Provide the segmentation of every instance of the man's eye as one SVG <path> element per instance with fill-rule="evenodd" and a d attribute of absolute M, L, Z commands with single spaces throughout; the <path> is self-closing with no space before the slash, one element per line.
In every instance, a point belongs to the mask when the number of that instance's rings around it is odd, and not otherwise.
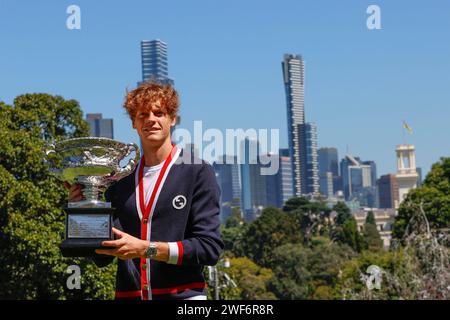
<path fill-rule="evenodd" d="M 157 112 L 156 111 L 155 116 L 159 117 L 163 116 L 163 112 Z"/>

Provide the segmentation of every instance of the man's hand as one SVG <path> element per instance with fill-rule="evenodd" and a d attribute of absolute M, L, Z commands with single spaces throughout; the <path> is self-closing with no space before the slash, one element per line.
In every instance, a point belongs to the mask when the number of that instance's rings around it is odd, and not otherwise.
<path fill-rule="evenodd" d="M 149 246 L 149 241 L 139 239 L 119 230 L 115 228 L 112 228 L 113 233 L 120 239 L 116 239 L 118 240 L 104 241 L 102 242 L 102 246 L 109 247 L 113 247 L 110 249 L 97 249 L 95 252 L 99 254 L 111 255 L 123 260 L 128 259 L 140 258 L 144 258 L 146 251 Z M 157 250 L 157 255 L 152 259 L 160 261 L 167 262 L 169 258 L 169 248 L 168 243 L 156 242 Z"/>
<path fill-rule="evenodd" d="M 69 202 L 76 202 L 80 201 L 84 199 L 84 197 L 82 193 L 82 187 L 80 184 L 76 184 L 70 185 L 70 183 L 66 181 L 64 181 L 64 186 L 68 191 L 69 189 L 69 199 L 68 197 Z"/>

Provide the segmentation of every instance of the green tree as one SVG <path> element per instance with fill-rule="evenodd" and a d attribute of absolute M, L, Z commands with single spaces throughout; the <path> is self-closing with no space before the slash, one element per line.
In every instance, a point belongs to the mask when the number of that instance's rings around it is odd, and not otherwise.
<path fill-rule="evenodd" d="M 250 224 L 246 229 L 243 238 L 243 254 L 248 257 L 256 263 L 264 267 L 268 266 L 273 254 L 273 248 L 274 248 L 287 243 L 299 243 L 303 240 L 300 231 L 300 223 L 297 215 L 288 214 L 276 208 L 268 207 L 263 210 L 261 216 Z"/>
<path fill-rule="evenodd" d="M 412 216 L 418 209 L 421 205 L 426 214 L 426 217 L 432 230 L 450 228 L 450 157 L 443 158 L 440 161 L 434 164 L 431 169 L 421 187 L 411 190 L 400 206 L 393 228 L 393 238 L 402 239 L 405 233 L 406 228 Z"/>
<path fill-rule="evenodd" d="M 341 202 L 338 202 L 337 204 L 333 206 L 333 212 L 334 210 L 337 214 L 336 218 L 335 219 L 335 223 L 338 225 L 343 225 L 345 221 L 346 221 L 351 218 L 352 218 L 351 212 L 350 210 L 345 203 Z"/>
<path fill-rule="evenodd" d="M 225 223 L 221 225 L 221 236 L 225 246 L 224 250 L 232 252 L 235 256 L 239 256 L 243 255 L 243 241 L 244 235 L 246 231 L 247 226 L 244 222 L 241 216 L 240 210 L 234 207 L 232 214 Z"/>
<path fill-rule="evenodd" d="M 244 220 L 242 218 L 241 213 L 239 208 L 233 207 L 231 216 L 229 216 L 225 223 L 225 227 L 228 228 L 240 227 L 241 226 L 244 224 Z"/>
<path fill-rule="evenodd" d="M 356 254 L 349 246 L 331 242 L 330 238 L 324 237 L 315 237 L 312 242 L 312 247 L 308 257 L 308 267 L 311 277 L 309 283 L 310 292 L 308 298 L 311 299 L 341 299 L 341 292 L 335 289 L 337 285 L 343 264 L 349 260 L 354 258 Z"/>
<path fill-rule="evenodd" d="M 367 247 L 364 239 L 358 230 L 356 221 L 351 212 L 349 208 L 343 202 L 338 202 L 332 209 L 337 212 L 337 214 L 333 228 L 331 232 L 331 238 L 339 243 L 348 245 L 357 252 L 360 252 Z"/>
<path fill-rule="evenodd" d="M 260 300 L 271 300 L 276 299 L 275 295 L 267 289 L 268 282 L 273 276 L 273 271 L 267 268 L 262 268 L 246 257 L 230 258 L 230 268 L 222 268 L 221 270 L 227 273 L 237 286 L 236 288 L 230 285 L 225 288 L 221 289 L 220 294 L 222 299 Z"/>
<path fill-rule="evenodd" d="M 360 252 L 365 249 L 367 245 L 364 240 L 364 239 L 358 230 L 356 221 L 354 217 L 351 217 L 344 222 L 342 226 L 336 226 L 334 239 L 343 244 L 347 244 L 350 247 L 357 252 Z"/>
<path fill-rule="evenodd" d="M 0 264 L 2 268 L 0 275 L 0 299 L 72 299 L 111 298 L 114 291 L 114 266 L 102 269 L 97 268 L 89 259 L 68 259 L 62 257 L 58 247 L 64 236 L 64 215 L 62 211 L 67 195 L 61 183 L 52 176 L 43 161 L 44 156 L 43 147 L 50 141 L 88 135 L 88 124 L 83 120 L 79 104 L 74 100 L 66 100 L 61 97 L 44 94 L 27 94 L 16 97 L 13 107 L 0 102 Z M 69 275 L 66 271 L 69 265 L 78 265 L 81 270 L 81 290 L 69 290 L 65 284 Z"/>
<path fill-rule="evenodd" d="M 309 206 L 310 205 L 310 201 L 307 198 L 303 197 L 294 197 L 289 199 L 288 199 L 283 207 L 283 211 L 286 212 L 292 212 L 292 211 L 301 209 Z"/>
<path fill-rule="evenodd" d="M 303 242 L 305 245 L 309 245 L 313 236 L 322 235 L 329 233 L 330 226 L 329 217 L 331 210 L 324 201 L 310 201 L 304 197 L 295 197 L 288 200 L 283 208 L 284 212 L 294 215 L 299 222 L 300 230 L 303 235 Z"/>
<path fill-rule="evenodd" d="M 274 292 L 278 299 L 288 300 L 307 299 L 310 293 L 310 285 L 311 275 L 308 266 L 308 257 L 310 254 L 310 249 L 300 244 L 295 244 L 289 243 L 275 248 L 271 262 L 271 264 L 274 276 L 269 283 L 269 287 L 270 291 Z"/>
<path fill-rule="evenodd" d="M 383 242 L 378 231 L 376 224 L 374 215 L 372 211 L 370 211 L 367 216 L 366 219 L 363 229 L 363 235 L 366 245 L 366 249 L 373 251 L 379 250 L 383 248 Z"/>

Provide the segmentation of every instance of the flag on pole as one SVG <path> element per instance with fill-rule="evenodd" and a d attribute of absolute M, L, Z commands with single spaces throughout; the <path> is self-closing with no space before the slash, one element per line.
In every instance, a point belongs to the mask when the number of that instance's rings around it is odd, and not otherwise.
<path fill-rule="evenodd" d="M 409 134 L 413 134 L 413 131 L 411 127 L 404 121 L 403 122 L 403 126 Z"/>

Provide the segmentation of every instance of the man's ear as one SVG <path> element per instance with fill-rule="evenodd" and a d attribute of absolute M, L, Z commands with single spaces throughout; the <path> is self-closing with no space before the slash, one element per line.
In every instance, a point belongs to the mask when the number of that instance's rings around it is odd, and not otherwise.
<path fill-rule="evenodd" d="M 136 129 L 135 121 L 133 119 L 132 121 L 132 125 L 133 129 Z"/>
<path fill-rule="evenodd" d="M 177 117 L 179 116 L 175 116 L 172 120 L 171 123 L 171 127 L 175 126 L 175 125 L 177 122 Z"/>

